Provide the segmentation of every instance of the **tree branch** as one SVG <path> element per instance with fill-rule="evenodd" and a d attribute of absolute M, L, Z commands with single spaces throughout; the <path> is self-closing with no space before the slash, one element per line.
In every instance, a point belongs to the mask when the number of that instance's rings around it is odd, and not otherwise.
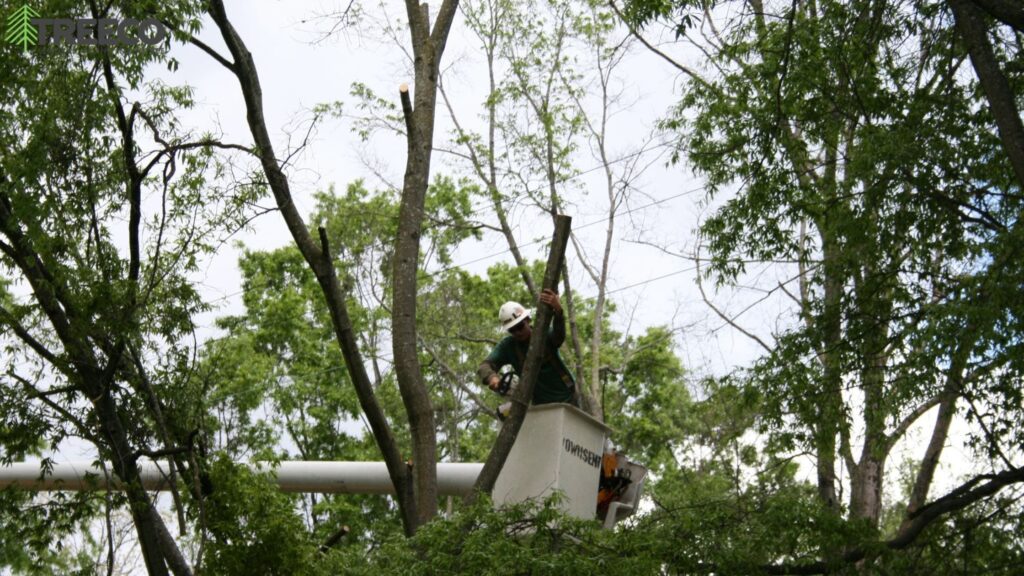
<path fill-rule="evenodd" d="M 459 4 L 458 0 L 444 0 L 440 9 L 432 31 L 430 35 L 431 42 L 435 51 L 439 55 L 443 53 L 457 10 Z"/>
<path fill-rule="evenodd" d="M 195 46 L 206 53 L 223 66 L 234 74 L 237 74 L 237 69 L 235 64 L 228 60 L 214 49 L 200 40 L 195 36 L 176 27 L 166 21 L 162 21 L 163 24 L 173 31 L 183 35 L 187 35 L 189 43 Z"/>
<path fill-rule="evenodd" d="M 1020 187 L 1024 189 L 1024 126 L 1016 102 L 1016 97 L 1006 77 L 1001 70 L 988 37 L 988 29 L 981 10 L 976 3 L 966 0 L 949 0 L 948 4 L 954 15 L 956 29 L 965 44 L 972 63 L 988 102 L 990 111 L 994 119 L 1003 147 Z"/>
<path fill-rule="evenodd" d="M 41 357 L 63 373 L 67 374 L 68 369 L 60 359 L 33 336 L 25 327 L 20 324 L 11 312 L 0 305 L 0 325 L 6 325 L 14 332 L 16 336 L 31 348 Z"/>
<path fill-rule="evenodd" d="M 38 389 L 29 381 L 12 370 L 8 370 L 7 374 L 19 382 L 29 395 L 29 396 L 42 402 L 67 422 L 73 424 L 80 436 L 96 444 L 100 440 L 90 432 L 90 427 L 86 425 L 83 421 L 69 411 L 52 400 L 48 397 L 53 391 L 42 392 Z M 71 391 L 75 391 L 76 387 L 69 387 L 63 390 Z"/>
<path fill-rule="evenodd" d="M 988 14 L 1019 32 L 1024 32 L 1024 7 L 1016 0 L 970 0 L 975 4 L 987 12 Z"/>
<path fill-rule="evenodd" d="M 772 353 L 772 348 L 767 345 L 761 338 L 745 329 L 715 306 L 706 295 L 701 278 L 700 261 L 700 255 L 698 254 L 695 259 L 696 267 L 696 282 L 700 293 L 704 302 L 723 320 L 732 327 L 757 343 L 768 353 Z"/>
<path fill-rule="evenodd" d="M 494 414 L 492 410 L 475 391 L 466 384 L 442 358 L 438 355 L 434 349 L 420 337 L 419 342 L 421 347 L 426 351 L 442 370 L 457 387 L 467 394 L 482 412 L 489 414 Z"/>
<path fill-rule="evenodd" d="M 941 498 L 919 509 L 910 519 L 910 523 L 902 528 L 896 537 L 886 542 L 887 547 L 894 549 L 902 549 L 908 547 L 929 524 L 943 515 L 961 510 L 982 499 L 993 495 L 1006 486 L 1024 481 L 1024 468 L 1014 468 L 1000 473 L 981 475 L 970 480 Z M 978 486 L 982 480 L 988 481 Z"/>
<path fill-rule="evenodd" d="M 884 442 L 882 450 L 887 453 L 894 443 L 895 444 L 917 420 L 934 407 L 939 405 L 948 394 L 943 393 L 939 393 L 927 399 L 897 424 L 891 433 L 887 434 L 887 440 Z"/>
<path fill-rule="evenodd" d="M 719 94 L 720 92 L 717 87 L 710 83 L 693 70 L 683 65 L 676 61 L 652 44 L 645 38 L 638 31 L 625 17 L 615 2 L 611 0 L 609 4 L 620 21 L 625 24 L 630 33 L 646 47 L 650 51 L 660 57 L 672 66 L 692 79 L 696 81 L 703 87 L 711 90 Z"/>
<path fill-rule="evenodd" d="M 413 519 L 408 515 L 414 508 L 410 499 L 408 469 L 401 456 L 387 420 L 378 402 L 361 355 L 348 312 L 344 294 L 338 281 L 330 254 L 325 230 L 321 230 L 320 235 L 322 249 L 316 245 L 293 201 L 288 181 L 276 159 L 264 116 L 259 78 L 251 53 L 228 19 L 222 0 L 210 0 L 209 11 L 236 63 L 230 68 L 237 78 L 245 103 L 248 123 L 266 177 L 285 222 L 298 248 L 315 275 L 323 293 L 331 315 L 333 328 L 361 406 L 386 463 L 407 530 L 411 529 Z"/>

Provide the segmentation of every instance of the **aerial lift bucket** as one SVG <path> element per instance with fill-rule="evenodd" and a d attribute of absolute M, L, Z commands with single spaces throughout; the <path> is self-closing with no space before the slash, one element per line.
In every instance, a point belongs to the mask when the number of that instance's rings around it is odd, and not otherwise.
<path fill-rule="evenodd" d="M 546 497 L 557 491 L 563 495 L 560 505 L 565 513 L 581 519 L 595 519 L 598 515 L 598 496 L 606 443 L 612 429 L 570 404 L 545 404 L 530 407 L 508 458 L 496 482 L 492 495 L 495 504 L 516 503 Z M 621 463 L 617 467 L 616 473 L 623 477 L 625 490 L 616 495 L 616 502 L 607 505 L 601 512 L 612 511 L 610 524 L 606 513 L 601 515 L 606 527 L 610 528 L 616 520 L 635 511 L 646 471 L 642 466 L 630 463 L 620 456 Z"/>

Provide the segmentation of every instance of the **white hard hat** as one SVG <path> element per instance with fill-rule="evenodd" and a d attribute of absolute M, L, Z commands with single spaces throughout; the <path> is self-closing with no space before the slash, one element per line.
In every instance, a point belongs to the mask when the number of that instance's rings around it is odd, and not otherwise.
<path fill-rule="evenodd" d="M 502 324 L 502 329 L 507 330 L 520 323 L 525 319 L 530 317 L 530 312 L 517 302 L 510 301 L 503 304 L 499 310 L 499 320 Z"/>

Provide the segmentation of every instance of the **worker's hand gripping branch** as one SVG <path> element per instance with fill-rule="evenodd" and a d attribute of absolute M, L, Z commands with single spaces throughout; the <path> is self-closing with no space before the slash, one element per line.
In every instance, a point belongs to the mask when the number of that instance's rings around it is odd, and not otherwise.
<path fill-rule="evenodd" d="M 564 313 L 557 293 L 550 289 L 543 289 L 539 297 L 540 302 L 550 306 L 555 316 L 560 316 Z"/>

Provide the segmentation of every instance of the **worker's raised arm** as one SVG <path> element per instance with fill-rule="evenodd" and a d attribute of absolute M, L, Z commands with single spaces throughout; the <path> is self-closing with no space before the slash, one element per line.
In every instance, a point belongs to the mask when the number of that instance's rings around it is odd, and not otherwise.
<path fill-rule="evenodd" d="M 559 348 L 564 342 L 566 338 L 566 329 L 564 313 L 557 293 L 550 289 L 544 289 L 540 295 L 540 301 L 551 306 L 553 312 L 552 325 L 552 332 L 550 338 L 550 345 L 554 348 Z"/>

